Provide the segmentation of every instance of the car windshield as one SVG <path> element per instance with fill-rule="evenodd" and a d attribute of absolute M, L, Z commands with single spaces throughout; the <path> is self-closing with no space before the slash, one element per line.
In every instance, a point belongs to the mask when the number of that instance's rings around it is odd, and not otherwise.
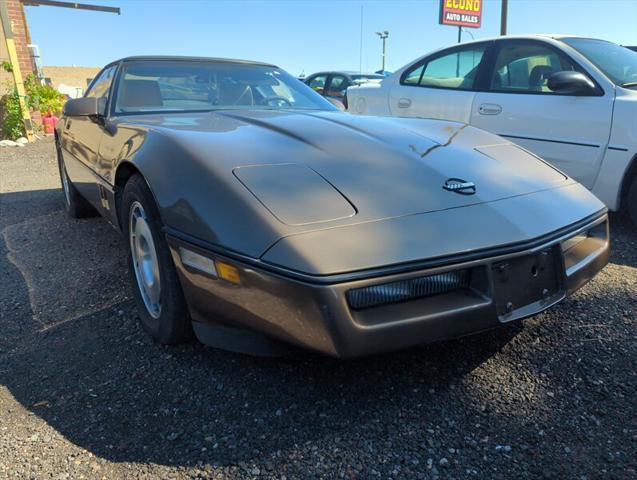
<path fill-rule="evenodd" d="M 612 81 L 617 85 L 628 87 L 637 86 L 637 53 L 627 48 L 602 40 L 579 38 L 566 38 L 562 41 L 569 45 L 586 57 L 608 77 Z"/>
<path fill-rule="evenodd" d="M 332 105 L 301 82 L 280 69 L 272 66 L 249 64 L 203 61 L 138 61 L 125 64 L 119 81 L 115 104 L 115 113 L 134 113 L 176 111 L 207 111 L 221 109 L 280 109 L 335 110 Z"/>

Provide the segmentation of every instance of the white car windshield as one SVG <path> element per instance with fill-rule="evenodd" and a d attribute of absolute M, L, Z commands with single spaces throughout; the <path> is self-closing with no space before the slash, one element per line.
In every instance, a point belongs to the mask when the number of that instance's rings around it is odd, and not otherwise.
<path fill-rule="evenodd" d="M 207 111 L 211 110 L 248 108 L 253 109 L 278 109 L 335 110 L 332 105 L 304 84 L 282 70 L 272 66 L 253 64 L 207 61 L 172 61 L 154 60 L 132 62 L 125 64 L 119 80 L 115 103 L 115 114 L 178 111 Z"/>
<path fill-rule="evenodd" d="M 597 67 L 612 81 L 617 85 L 628 87 L 637 86 L 637 53 L 627 48 L 606 41 L 593 39 L 579 38 L 566 38 L 561 40 L 578 51 L 592 62 Z"/>

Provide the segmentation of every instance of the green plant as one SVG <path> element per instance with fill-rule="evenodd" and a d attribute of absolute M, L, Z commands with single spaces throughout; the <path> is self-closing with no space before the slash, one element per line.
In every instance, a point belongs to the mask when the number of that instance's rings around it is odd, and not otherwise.
<path fill-rule="evenodd" d="M 43 85 L 33 74 L 29 74 L 25 79 L 24 84 L 25 90 L 27 97 L 27 106 L 44 114 L 50 112 L 57 113 L 61 112 L 65 101 L 65 97 L 52 87 L 48 85 Z"/>
<path fill-rule="evenodd" d="M 5 71 L 10 73 L 13 72 L 13 68 L 12 64 L 8 61 L 5 60 L 0 63 L 1 68 Z"/>
<path fill-rule="evenodd" d="M 65 97 L 52 87 L 48 85 L 42 85 L 37 78 L 32 74 L 28 74 L 24 80 L 24 86 L 26 95 L 24 99 L 27 108 L 37 110 L 44 114 L 49 112 L 56 113 L 61 113 L 65 101 Z M 18 92 L 10 81 L 7 86 L 8 93 L 0 100 L 0 116 L 2 137 L 8 139 L 15 139 L 25 135 L 24 126 Z M 4 70 L 9 71 L 13 70 L 9 62 L 2 61 L 1 66 Z"/>
<path fill-rule="evenodd" d="M 13 86 L 3 98 L 1 102 L 1 107 L 2 114 L 0 117 L 2 121 L 2 134 L 3 138 L 14 140 L 24 135 L 24 127 L 18 93 L 16 89 Z"/>

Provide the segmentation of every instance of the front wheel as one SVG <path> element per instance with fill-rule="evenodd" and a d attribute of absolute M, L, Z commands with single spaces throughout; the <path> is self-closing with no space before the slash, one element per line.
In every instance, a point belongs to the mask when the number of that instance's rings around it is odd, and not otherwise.
<path fill-rule="evenodd" d="M 133 175 L 125 186 L 122 199 L 121 224 L 127 241 L 128 251 L 128 261 L 134 293 L 142 325 L 146 332 L 159 343 L 170 344 L 186 341 L 192 338 L 192 328 L 187 307 L 167 242 L 162 233 L 160 217 L 152 194 L 141 175 Z"/>

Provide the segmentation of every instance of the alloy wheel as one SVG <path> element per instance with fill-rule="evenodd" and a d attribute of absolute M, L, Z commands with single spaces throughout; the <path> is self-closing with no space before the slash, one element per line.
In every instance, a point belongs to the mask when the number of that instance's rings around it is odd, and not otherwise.
<path fill-rule="evenodd" d="M 133 265 L 135 276 L 140 293 L 148 313 L 155 319 L 159 318 L 161 311 L 161 288 L 158 258 L 147 216 L 141 203 L 134 201 L 130 208 L 129 215 L 129 239 Z"/>

